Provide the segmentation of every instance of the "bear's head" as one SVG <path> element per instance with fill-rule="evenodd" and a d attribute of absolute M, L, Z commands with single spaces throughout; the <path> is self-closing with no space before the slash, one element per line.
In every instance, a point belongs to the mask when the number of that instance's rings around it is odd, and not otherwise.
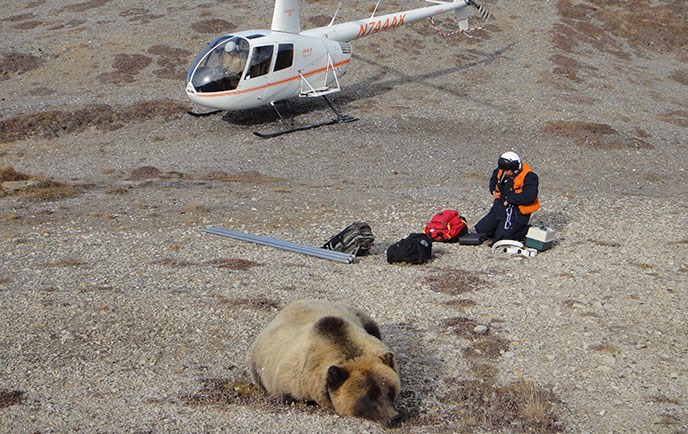
<path fill-rule="evenodd" d="M 400 381 L 395 365 L 394 354 L 388 352 L 380 356 L 360 357 L 339 365 L 333 365 L 328 368 L 326 380 L 326 387 L 334 408 L 338 414 L 363 418 L 377 422 L 386 427 L 391 427 L 399 423 L 401 417 L 395 407 L 394 402 L 400 391 Z"/>

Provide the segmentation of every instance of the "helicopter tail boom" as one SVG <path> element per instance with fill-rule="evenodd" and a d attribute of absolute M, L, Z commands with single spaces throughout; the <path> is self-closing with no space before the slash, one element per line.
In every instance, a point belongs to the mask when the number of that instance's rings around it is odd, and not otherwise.
<path fill-rule="evenodd" d="M 349 22 L 326 26 L 302 32 L 302 35 L 315 36 L 342 42 L 347 42 L 382 31 L 398 27 L 440 14 L 455 11 L 461 29 L 468 28 L 468 12 L 466 7 L 473 4 L 473 0 L 460 0 L 446 1 L 430 0 L 434 5 L 421 8 L 403 11 Z"/>

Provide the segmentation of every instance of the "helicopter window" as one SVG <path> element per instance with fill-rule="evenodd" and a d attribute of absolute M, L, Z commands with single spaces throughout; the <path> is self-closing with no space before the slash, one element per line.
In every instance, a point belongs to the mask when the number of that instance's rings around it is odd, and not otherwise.
<path fill-rule="evenodd" d="M 263 46 L 255 47 L 252 53 L 250 66 L 246 78 L 253 78 L 267 74 L 271 63 L 274 49 L 274 45 Z"/>
<path fill-rule="evenodd" d="M 277 71 L 291 67 L 293 63 L 294 53 L 294 44 L 279 44 L 278 51 L 274 68 L 274 71 Z"/>
<path fill-rule="evenodd" d="M 233 90 L 237 88 L 245 67 L 249 51 L 249 41 L 240 37 L 230 37 L 219 39 L 201 54 L 193 64 L 187 77 L 198 92 L 217 92 Z"/>

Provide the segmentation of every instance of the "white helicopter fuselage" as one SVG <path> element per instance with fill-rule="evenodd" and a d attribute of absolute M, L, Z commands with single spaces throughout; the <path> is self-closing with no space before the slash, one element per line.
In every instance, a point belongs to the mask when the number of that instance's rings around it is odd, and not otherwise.
<path fill-rule="evenodd" d="M 195 59 L 188 72 L 186 82 L 186 93 L 190 100 L 200 105 L 222 110 L 240 110 L 253 108 L 298 96 L 319 96 L 339 90 L 339 78 L 346 72 L 352 56 L 350 41 L 446 12 L 455 11 L 460 28 L 467 29 L 467 7 L 471 0 L 431 1 L 437 5 L 338 24 L 334 24 L 305 31 L 300 30 L 298 0 L 276 0 L 271 30 L 248 30 L 225 35 L 214 41 Z"/>
<path fill-rule="evenodd" d="M 227 110 L 239 110 L 257 107 L 268 103 L 298 96 L 311 91 L 309 84 L 320 89 L 327 89 L 336 82 L 337 78 L 345 73 L 351 58 L 351 48 L 349 44 L 307 35 L 285 33 L 268 30 L 250 30 L 227 35 L 236 38 L 245 38 L 250 43 L 251 51 L 246 60 L 246 66 L 235 88 L 208 92 L 199 92 L 187 77 L 187 96 L 194 102 L 204 106 Z M 260 64 L 256 58 L 259 51 L 272 48 L 273 53 L 278 53 L 279 48 L 287 46 L 291 53 L 291 65 L 281 69 L 277 67 L 278 56 L 272 56 L 265 68 L 267 72 L 255 71 L 255 65 Z M 226 41 L 220 38 L 218 45 Z"/>

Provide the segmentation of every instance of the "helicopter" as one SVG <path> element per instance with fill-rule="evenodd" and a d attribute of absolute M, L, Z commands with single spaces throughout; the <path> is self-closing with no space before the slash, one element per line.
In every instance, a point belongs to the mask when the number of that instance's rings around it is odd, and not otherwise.
<path fill-rule="evenodd" d="M 370 17 L 335 25 L 338 7 L 329 25 L 302 31 L 298 0 L 275 0 L 271 29 L 244 30 L 223 35 L 211 42 L 193 61 L 186 76 L 185 91 L 191 102 L 216 110 L 203 113 L 188 112 L 195 116 L 205 116 L 220 112 L 250 109 L 268 105 L 272 106 L 285 127 L 273 133 L 254 132 L 257 136 L 265 138 L 337 123 L 353 122 L 358 118 L 340 113 L 327 96 L 341 90 L 339 79 L 348 69 L 352 56 L 351 41 L 387 30 L 394 29 L 436 15 L 454 11 L 460 31 L 468 31 L 468 5 L 476 8 L 484 20 L 489 19 L 491 13 L 473 0 L 425 0 L 435 5 L 378 16 L 374 16 L 381 0 L 378 1 Z M 335 116 L 332 120 L 297 127 L 288 122 L 276 107 L 275 102 L 297 97 L 322 97 Z"/>

